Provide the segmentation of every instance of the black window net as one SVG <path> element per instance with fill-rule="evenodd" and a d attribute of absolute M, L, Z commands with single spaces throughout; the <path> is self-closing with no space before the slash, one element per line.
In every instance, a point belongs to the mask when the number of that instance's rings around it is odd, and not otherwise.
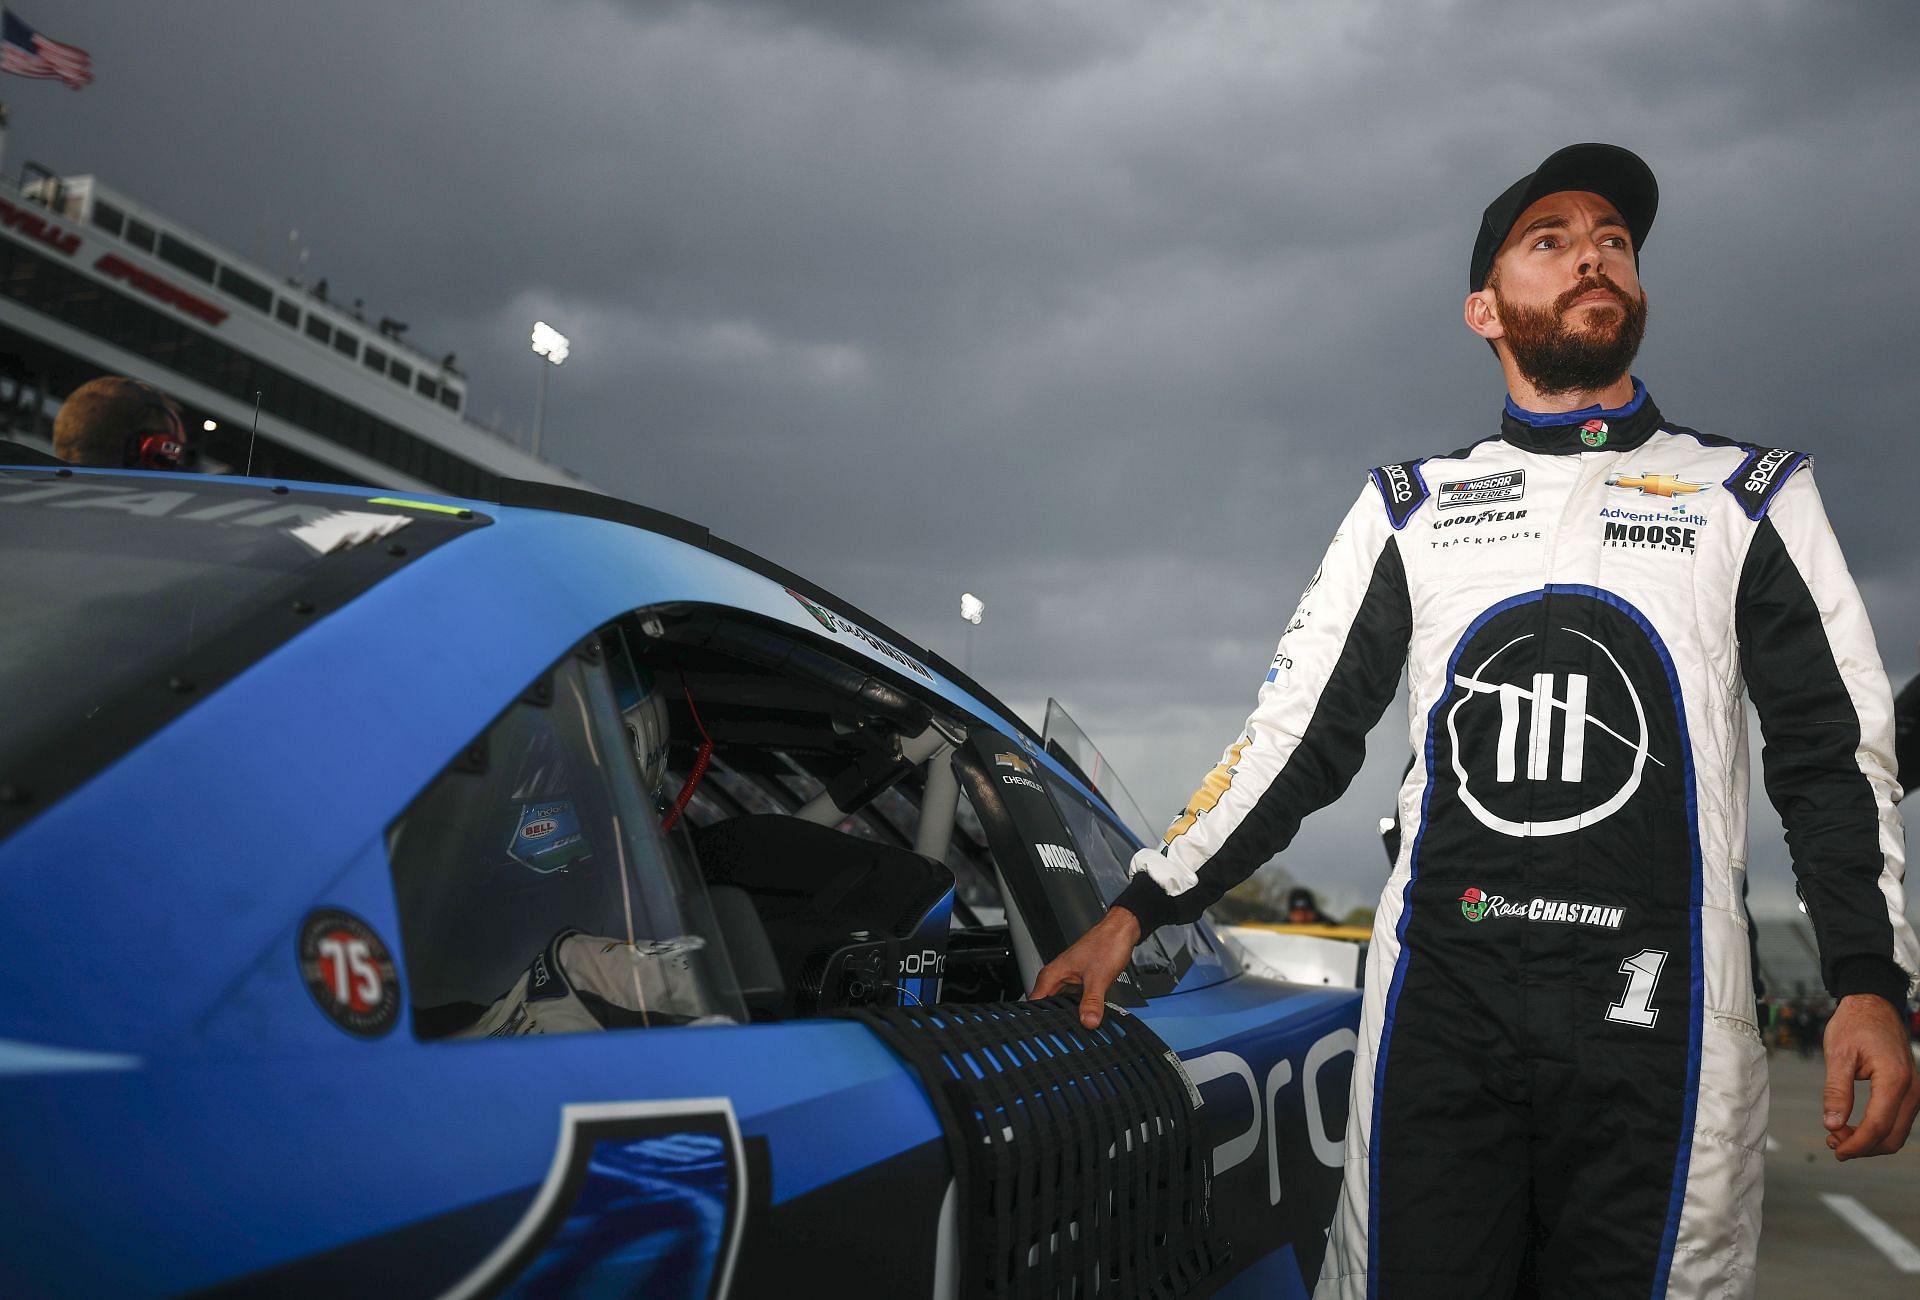
<path fill-rule="evenodd" d="M 1064 995 L 1038 1002 L 863 1008 L 847 1014 L 863 1022 L 917 1072 L 942 1122 L 960 1196 L 959 1295 L 967 1300 L 1163 1300 L 1205 1293 L 1210 1278 L 1228 1264 L 1232 1252 L 1210 1209 L 1211 1150 L 1197 1113 L 1197 1097 L 1172 1051 L 1145 1023 L 1112 1004 L 1100 1029 L 1088 1031 L 1079 1022 L 1077 997 Z"/>

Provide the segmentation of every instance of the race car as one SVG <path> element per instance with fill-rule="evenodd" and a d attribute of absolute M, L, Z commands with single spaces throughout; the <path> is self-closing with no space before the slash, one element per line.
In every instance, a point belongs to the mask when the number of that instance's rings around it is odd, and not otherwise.
<path fill-rule="evenodd" d="M 0 680 L 0 915 L 14 994 L 0 1005 L 0 1295 L 214 1295 L 1306 1295 L 1337 1191 L 1359 1001 L 1354 989 L 1282 985 L 1248 973 L 1205 921 L 1140 944 L 1101 1032 L 1081 1033 L 1069 1009 L 1023 1001 L 1038 969 L 1103 912 L 1139 842 L 1073 755 L 933 654 L 814 585 L 683 520 L 585 491 L 506 481 L 488 502 L 242 478 L 0 467 Z"/>

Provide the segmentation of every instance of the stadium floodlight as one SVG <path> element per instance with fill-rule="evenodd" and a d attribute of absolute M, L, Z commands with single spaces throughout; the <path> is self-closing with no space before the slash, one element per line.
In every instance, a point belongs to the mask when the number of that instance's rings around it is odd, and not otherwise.
<path fill-rule="evenodd" d="M 569 339 L 543 321 L 537 321 L 532 329 L 531 340 L 532 350 L 557 366 L 565 361 L 569 353 Z"/>
<path fill-rule="evenodd" d="M 570 340 L 543 321 L 535 321 L 531 335 L 531 344 L 533 352 L 551 362 L 551 366 L 541 366 L 537 393 L 531 454 L 538 459 L 542 439 L 547 378 L 549 369 L 558 366 L 566 360 L 570 351 Z"/>
<path fill-rule="evenodd" d="M 980 624 L 984 615 L 985 605 L 983 600 L 968 591 L 962 595 L 960 611 L 962 619 L 968 624 L 963 659 L 963 672 L 971 672 L 971 654 L 974 628 Z"/>
<path fill-rule="evenodd" d="M 203 431 L 210 433 L 215 431 L 219 428 L 217 421 L 211 418 L 203 420 Z"/>

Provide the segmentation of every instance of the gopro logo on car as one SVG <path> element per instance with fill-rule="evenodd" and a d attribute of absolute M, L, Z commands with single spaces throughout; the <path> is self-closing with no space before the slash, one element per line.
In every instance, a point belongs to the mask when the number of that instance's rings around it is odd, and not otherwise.
<path fill-rule="evenodd" d="M 1253 1156 L 1265 1135 L 1270 1204 L 1277 1205 L 1282 1195 L 1279 1177 L 1280 1138 L 1277 1132 L 1277 1094 L 1294 1079 L 1294 1062 L 1282 1056 L 1268 1071 L 1263 1087 L 1257 1083 L 1252 1066 L 1242 1057 L 1229 1051 L 1215 1051 L 1184 1062 L 1184 1070 L 1194 1087 L 1230 1078 L 1243 1085 L 1251 1103 L 1252 1121 L 1248 1129 L 1215 1147 L 1212 1167 L 1216 1177 Z M 1316 1158 L 1328 1168 L 1340 1168 L 1344 1158 L 1344 1132 L 1326 1132 L 1321 1104 L 1320 1078 L 1327 1065 L 1342 1056 L 1355 1054 L 1358 1036 L 1352 1029 L 1342 1028 L 1321 1037 L 1305 1052 L 1300 1073 L 1307 1138 Z"/>
<path fill-rule="evenodd" d="M 935 975 L 944 974 L 945 954 L 934 950 L 923 950 L 919 952 L 905 954 L 900 965 L 900 972 L 905 975 Z"/>

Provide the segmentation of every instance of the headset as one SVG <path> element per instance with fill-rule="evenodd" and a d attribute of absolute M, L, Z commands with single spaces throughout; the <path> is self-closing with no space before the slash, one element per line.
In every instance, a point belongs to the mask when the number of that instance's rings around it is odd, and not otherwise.
<path fill-rule="evenodd" d="M 147 409 L 147 413 L 157 409 L 164 418 L 167 429 L 139 431 L 129 435 L 127 440 L 126 463 L 129 468 L 170 471 L 177 469 L 185 454 L 185 431 L 179 414 L 164 397 Z"/>

